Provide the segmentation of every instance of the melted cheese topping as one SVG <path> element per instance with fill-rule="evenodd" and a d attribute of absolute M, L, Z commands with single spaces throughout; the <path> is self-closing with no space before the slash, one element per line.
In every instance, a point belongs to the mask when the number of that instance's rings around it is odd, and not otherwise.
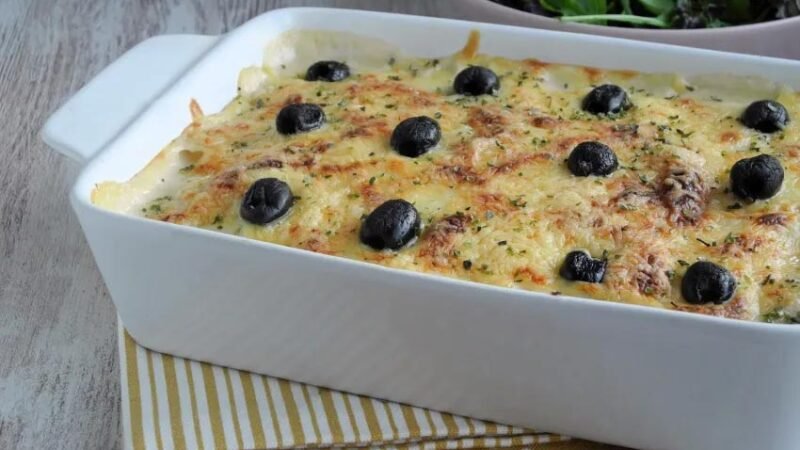
<path fill-rule="evenodd" d="M 243 70 L 239 94 L 221 112 L 207 116 L 193 104 L 194 121 L 144 169 L 128 183 L 103 182 L 94 193 L 93 202 L 109 209 L 383 265 L 508 287 L 690 311 L 741 319 L 779 321 L 792 319 L 798 311 L 798 201 L 800 197 L 800 125 L 793 121 L 785 131 L 768 136 L 743 127 L 736 119 L 750 102 L 768 97 L 779 101 L 800 121 L 800 94 L 752 80 L 705 77 L 688 82 L 677 75 L 638 73 L 549 64 L 534 60 L 519 61 L 475 54 L 476 41 L 467 51 L 441 60 L 371 56 L 372 66 L 352 63 L 353 75 L 340 83 L 306 82 L 297 63 L 278 71 L 275 64 Z M 383 202 L 398 197 L 414 203 L 424 221 L 423 233 L 413 245 L 396 252 L 374 250 L 360 243 L 358 233 L 363 217 Z M 781 192 L 770 200 L 747 203 L 728 193 L 730 167 L 738 160 L 761 153 L 775 155 L 787 170 Z M 680 296 L 680 280 L 688 265 L 698 260 L 710 260 L 731 270 L 739 284 L 734 298 L 722 305 L 689 305 Z M 246 223 L 237 213 L 244 193 L 256 179 L 272 176 L 287 182 L 298 199 L 286 217 L 265 227 Z M 415 159 L 400 156 L 388 146 L 392 129 L 403 119 L 420 114 L 437 119 L 442 129 L 442 141 L 432 152 Z M 574 146 L 586 140 L 599 140 L 614 149 L 621 167 L 608 177 L 575 177 L 567 170 L 565 160 Z M 635 107 L 615 119 L 583 113 L 579 104 L 592 85 L 615 83 L 626 89 Z M 284 105 L 299 102 L 317 103 L 324 109 L 328 122 L 319 130 L 291 136 L 277 134 L 273 120 Z M 557 275 L 565 255 L 578 248 L 609 260 L 603 283 L 568 282 Z M 454 94 L 451 81 L 467 65 L 486 65 L 501 77 L 501 90 L 497 96 L 466 97 Z M 328 42 L 348 39 L 322 34 L 313 39 Z"/>

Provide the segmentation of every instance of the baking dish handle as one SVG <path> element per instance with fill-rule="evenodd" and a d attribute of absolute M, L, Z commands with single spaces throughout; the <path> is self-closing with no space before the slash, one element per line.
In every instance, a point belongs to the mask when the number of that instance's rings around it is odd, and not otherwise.
<path fill-rule="evenodd" d="M 42 139 L 55 150 L 83 164 L 90 159 L 107 144 L 218 40 L 219 36 L 191 35 L 165 35 L 147 39 L 129 50 L 90 81 L 52 115 L 45 124 L 42 131 Z"/>

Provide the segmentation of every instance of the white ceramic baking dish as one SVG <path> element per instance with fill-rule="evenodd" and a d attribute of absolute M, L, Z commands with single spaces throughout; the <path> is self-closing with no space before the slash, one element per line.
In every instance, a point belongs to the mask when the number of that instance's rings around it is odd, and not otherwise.
<path fill-rule="evenodd" d="M 429 56 L 449 54 L 460 48 L 473 28 L 481 31 L 483 53 L 642 71 L 758 75 L 800 88 L 800 63 L 583 35 L 399 15 L 324 9 L 284 9 L 263 14 L 224 36 L 166 36 L 149 39 L 124 55 L 79 92 L 49 120 L 42 135 L 51 146 L 85 164 L 70 198 L 122 320 L 137 342 L 152 349 L 262 373 L 487 419 L 641 448 L 688 449 L 788 449 L 800 446 L 800 327 L 745 322 L 612 303 L 532 293 L 392 269 L 213 232 L 112 213 L 91 205 L 90 194 L 96 182 L 129 179 L 190 121 L 187 104 L 194 96 L 207 111 L 216 111 L 234 96 L 238 70 L 261 62 L 263 45 L 285 30 L 300 28 L 351 31 L 385 40 L 414 55 Z"/>

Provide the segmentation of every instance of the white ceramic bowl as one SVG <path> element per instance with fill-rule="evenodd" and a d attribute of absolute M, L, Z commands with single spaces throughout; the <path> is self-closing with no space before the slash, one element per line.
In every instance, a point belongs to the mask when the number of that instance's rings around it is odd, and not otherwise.
<path fill-rule="evenodd" d="M 722 28 L 689 30 L 627 28 L 562 22 L 557 19 L 521 11 L 486 0 L 459 0 L 454 3 L 454 15 L 462 19 L 587 34 L 618 37 L 725 51 L 786 58 L 800 59 L 800 17 L 754 24 Z"/>

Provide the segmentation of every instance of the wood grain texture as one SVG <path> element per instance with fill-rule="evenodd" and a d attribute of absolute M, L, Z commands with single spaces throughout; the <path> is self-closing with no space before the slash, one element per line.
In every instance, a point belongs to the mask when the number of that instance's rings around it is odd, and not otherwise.
<path fill-rule="evenodd" d="M 45 119 L 85 82 L 129 48 L 149 36 L 166 33 L 195 33 L 216 34 L 231 29 L 259 13 L 281 6 L 326 6 L 384 10 L 435 16 L 447 15 L 453 5 L 447 0 L 326 0 L 312 1 L 196 0 L 132 0 L 123 2 L 96 0 L 0 0 L 0 136 L 4 137 L 0 146 L 0 247 L 0 449 L 110 449 L 121 448 L 119 383 L 115 311 L 77 222 L 68 204 L 67 193 L 79 170 L 78 165 L 51 151 L 40 141 L 39 132 Z"/>

